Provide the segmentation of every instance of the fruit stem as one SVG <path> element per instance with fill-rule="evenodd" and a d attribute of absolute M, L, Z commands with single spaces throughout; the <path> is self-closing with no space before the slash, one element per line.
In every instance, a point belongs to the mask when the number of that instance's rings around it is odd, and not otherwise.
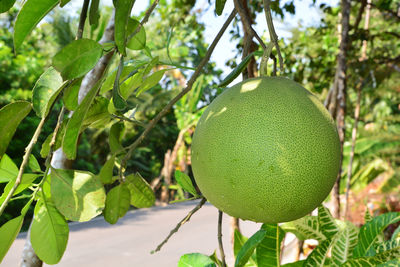
<path fill-rule="evenodd" d="M 264 6 L 264 10 L 266 18 L 268 28 L 272 45 L 276 47 L 280 65 L 280 71 L 282 72 L 284 71 L 283 60 L 279 46 L 278 41 L 278 37 L 275 30 L 273 23 L 271 12 L 270 4 L 270 0 L 263 0 Z"/>
<path fill-rule="evenodd" d="M 220 209 L 219 211 L 218 222 L 218 240 L 221 257 L 222 265 L 222 267 L 226 267 L 225 255 L 223 247 L 222 238 L 222 221 L 223 213 Z"/>

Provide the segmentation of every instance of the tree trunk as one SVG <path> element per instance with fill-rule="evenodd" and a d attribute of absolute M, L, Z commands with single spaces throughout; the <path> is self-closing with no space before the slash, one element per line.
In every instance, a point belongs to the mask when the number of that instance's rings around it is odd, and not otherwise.
<path fill-rule="evenodd" d="M 347 219 L 349 215 L 349 200 L 350 186 L 352 174 L 352 167 L 355 153 L 355 149 L 357 134 L 357 130 L 360 113 L 361 91 L 363 86 L 364 80 L 362 76 L 356 88 L 357 95 L 356 104 L 354 112 L 354 123 L 352 131 L 352 138 L 350 155 L 347 174 L 346 190 L 345 194 L 344 207 L 345 212 L 343 218 Z M 367 6 L 366 13 L 365 17 L 364 30 L 368 30 L 370 18 L 371 0 L 367 0 Z M 361 62 L 367 60 L 367 41 L 363 40 L 361 52 L 361 56 L 359 60 Z"/>
<path fill-rule="evenodd" d="M 78 104 L 82 101 L 84 97 L 93 85 L 99 80 L 113 56 L 113 52 L 110 52 L 102 57 L 94 68 L 85 77 L 82 82 L 79 93 L 78 100 Z M 38 258 L 33 249 L 30 240 L 30 228 L 29 228 L 26 240 L 22 254 L 21 259 L 21 267 L 41 267 L 44 263 Z M 66 169 L 70 168 L 71 162 L 66 157 L 64 153 L 61 148 L 54 152 L 52 158 L 51 162 L 51 166 L 58 169 Z M 112 15 L 100 43 L 110 42 L 114 40 L 114 15 Z"/>
<path fill-rule="evenodd" d="M 350 0 L 341 0 L 341 29 L 339 53 L 337 59 L 337 65 L 334 84 L 332 89 L 333 91 L 331 95 L 331 103 L 329 110 L 333 117 L 336 117 L 337 126 L 341 147 L 340 169 L 338 175 L 337 180 L 333 188 L 332 195 L 332 213 L 335 218 L 340 218 L 340 181 L 342 169 L 343 147 L 345 136 L 345 123 L 346 101 L 346 92 L 347 88 L 346 81 L 347 61 L 346 57 L 348 48 L 350 44 L 349 38 L 350 20 L 350 11 L 351 7 Z"/>

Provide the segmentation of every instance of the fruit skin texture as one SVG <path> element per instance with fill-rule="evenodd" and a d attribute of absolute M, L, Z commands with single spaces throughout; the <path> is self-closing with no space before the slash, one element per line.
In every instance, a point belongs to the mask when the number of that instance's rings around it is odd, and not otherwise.
<path fill-rule="evenodd" d="M 192 168 L 195 180 L 204 196 L 215 206 L 229 215 L 247 220 L 266 223 L 273 223 L 291 221 L 304 216 L 316 208 L 327 197 L 335 182 L 339 170 L 340 158 L 340 143 L 335 124 L 330 115 L 321 102 L 312 94 L 295 82 L 283 77 L 261 77 L 247 80 L 227 89 L 212 102 L 201 117 L 195 131 L 192 144 Z"/>

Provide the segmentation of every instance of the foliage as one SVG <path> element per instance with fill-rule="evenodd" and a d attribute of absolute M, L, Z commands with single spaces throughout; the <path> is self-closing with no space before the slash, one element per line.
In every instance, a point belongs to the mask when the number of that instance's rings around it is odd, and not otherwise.
<path fill-rule="evenodd" d="M 314 266 L 377 266 L 378 264 L 391 263 L 399 258 L 400 250 L 400 243 L 394 238 L 390 240 L 379 241 L 378 237 L 388 225 L 400 221 L 400 213 L 386 213 L 374 218 L 359 229 L 350 222 L 333 219 L 328 209 L 321 205 L 318 209 L 318 216 L 307 216 L 292 222 L 276 225 L 263 224 L 260 230 L 247 239 L 236 232 L 234 240 L 234 249 L 236 258 L 235 266 Z M 281 244 L 284 239 L 285 233 L 293 233 L 302 240 L 313 239 L 317 239 L 319 244 L 307 258 L 306 260 L 280 265 Z M 180 260 L 186 259 L 188 265 L 199 266 L 203 266 L 200 260 L 207 256 L 188 257 L 189 254 L 185 254 Z M 217 267 L 220 261 L 213 259 Z"/>

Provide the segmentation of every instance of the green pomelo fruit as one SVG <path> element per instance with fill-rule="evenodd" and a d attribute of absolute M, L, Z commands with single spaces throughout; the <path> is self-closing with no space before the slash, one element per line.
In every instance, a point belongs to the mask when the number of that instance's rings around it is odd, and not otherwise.
<path fill-rule="evenodd" d="M 192 144 L 192 167 L 195 180 L 204 196 L 215 206 L 231 216 L 263 223 L 274 223 L 294 220 L 304 216 L 313 210 L 326 198 L 334 184 L 338 174 L 340 159 L 340 144 L 335 124 L 329 113 L 316 97 L 294 81 L 280 77 L 265 77 L 247 80 L 227 89 L 210 104 L 201 117 L 195 131 Z"/>

